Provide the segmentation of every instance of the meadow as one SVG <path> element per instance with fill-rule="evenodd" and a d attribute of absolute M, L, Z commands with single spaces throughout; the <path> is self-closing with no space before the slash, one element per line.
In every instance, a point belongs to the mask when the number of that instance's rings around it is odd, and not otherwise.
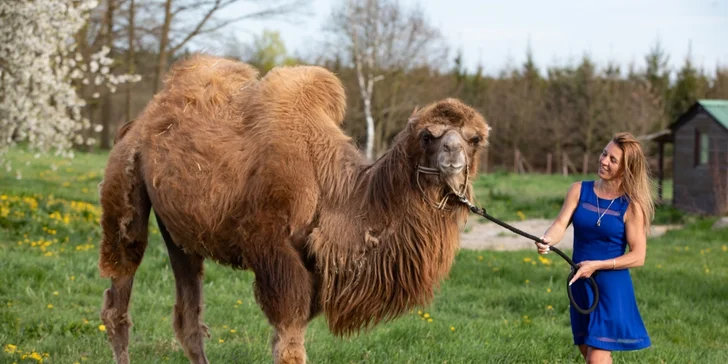
<path fill-rule="evenodd" d="M 31 154 L 16 150 L 8 155 L 15 169 L 0 174 L 0 363 L 110 363 L 113 357 L 99 315 L 103 291 L 110 283 L 99 276 L 96 264 L 100 237 L 98 191 L 106 158 L 106 154 L 80 154 L 72 161 L 49 157 L 34 158 Z M 540 257 L 533 251 L 494 252 L 461 250 L 449 278 L 441 286 L 432 305 L 415 310 L 402 317 L 354 337 L 338 338 L 330 334 L 322 317 L 315 318 L 305 335 L 310 363 L 583 363 L 571 341 L 565 280 L 569 268 L 555 256 Z M 656 222 L 684 224 L 683 228 L 649 240 L 646 266 L 631 271 L 643 317 L 654 346 L 643 351 L 614 354 L 614 363 L 728 363 L 728 229 L 710 230 L 715 218 L 685 215 L 667 207 L 660 207 Z M 212 363 L 271 363 L 269 339 L 272 331 L 252 295 L 253 274 L 234 270 L 207 262 L 204 290 L 206 304 L 204 317 L 212 337 L 206 341 L 208 357 Z M 150 243 L 135 280 L 130 313 L 134 324 L 131 333 L 130 355 L 133 363 L 188 363 L 172 332 L 171 314 L 174 303 L 174 281 L 163 242 L 152 219 Z M 498 173 L 479 176 L 475 183 L 478 204 L 486 206 L 491 214 L 509 220 L 529 218 L 552 218 L 557 214 L 569 183 L 594 176 L 551 176 Z"/>

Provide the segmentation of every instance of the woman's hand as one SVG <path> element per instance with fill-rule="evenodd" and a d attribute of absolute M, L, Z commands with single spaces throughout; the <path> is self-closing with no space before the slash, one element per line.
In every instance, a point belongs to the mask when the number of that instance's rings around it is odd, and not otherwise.
<path fill-rule="evenodd" d="M 539 254 L 548 254 L 550 247 L 551 239 L 545 235 L 540 238 L 544 243 L 537 242 L 536 245 L 537 245 L 537 249 Z"/>
<path fill-rule="evenodd" d="M 595 271 L 603 268 L 603 261 L 583 261 L 577 264 L 578 269 L 574 276 L 569 283 L 570 286 L 574 282 L 580 278 L 589 278 Z"/>

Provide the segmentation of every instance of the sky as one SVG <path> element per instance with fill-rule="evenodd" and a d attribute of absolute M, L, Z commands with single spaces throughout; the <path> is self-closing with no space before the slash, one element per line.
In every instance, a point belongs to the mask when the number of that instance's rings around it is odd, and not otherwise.
<path fill-rule="evenodd" d="M 549 66 L 578 63 L 586 52 L 598 64 L 603 66 L 609 61 L 617 62 L 624 71 L 631 62 L 639 68 L 644 67 L 644 56 L 658 40 L 670 58 L 669 63 L 673 71 L 681 67 L 690 49 L 694 64 L 712 74 L 717 64 L 728 68 L 728 0 L 544 0 L 431 0 L 427 1 L 399 0 L 405 6 L 416 4 L 423 8 L 431 24 L 439 29 L 453 50 L 461 49 L 467 69 L 474 70 L 480 63 L 487 74 L 495 74 L 509 66 L 516 67 L 522 64 L 529 43 L 537 65 L 542 71 Z M 330 17 L 332 7 L 346 0 L 311 0 L 310 15 L 294 24 L 278 21 L 253 21 L 235 25 L 231 30 L 243 41 L 250 40 L 250 34 L 260 34 L 265 29 L 279 31 L 290 53 L 304 55 L 323 37 L 322 28 Z M 242 2 L 239 9 L 229 9 L 233 12 L 246 10 Z"/>

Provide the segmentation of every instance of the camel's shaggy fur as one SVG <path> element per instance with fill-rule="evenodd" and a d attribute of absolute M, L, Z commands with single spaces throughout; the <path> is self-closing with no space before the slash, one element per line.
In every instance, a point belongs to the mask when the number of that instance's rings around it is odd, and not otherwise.
<path fill-rule="evenodd" d="M 102 313 L 117 362 L 128 362 L 128 305 L 134 274 L 146 249 L 148 216 L 152 205 L 170 254 L 177 287 L 174 321 L 175 332 L 191 362 L 206 363 L 202 341 L 207 329 L 201 322 L 203 259 L 209 258 L 226 265 L 255 272 L 255 297 L 274 328 L 273 357 L 276 362 L 305 362 L 303 339 L 307 321 L 323 311 L 334 334 L 346 335 L 396 317 L 414 307 L 428 304 L 439 281 L 447 275 L 459 244 L 458 233 L 468 213 L 451 195 L 444 209 L 437 209 L 429 202 L 442 200 L 456 185 L 464 185 L 465 194 L 472 194 L 466 176 L 476 174 L 479 151 L 485 144 L 488 128 L 482 116 L 457 100 L 447 99 L 414 112 L 406 128 L 396 137 L 392 148 L 373 164 L 368 164 L 340 128 L 345 112 L 345 94 L 339 79 L 320 67 L 276 68 L 260 80 L 255 69 L 238 62 L 199 54 L 173 66 L 164 88 L 135 121 L 124 126 L 110 155 L 101 191 L 103 237 L 99 263 L 101 275 L 112 279 L 112 287 L 106 292 Z M 464 172 L 453 177 L 418 175 L 417 166 L 434 167 L 438 158 L 460 152 L 468 163 Z M 446 133 L 451 143 L 443 147 Z"/>

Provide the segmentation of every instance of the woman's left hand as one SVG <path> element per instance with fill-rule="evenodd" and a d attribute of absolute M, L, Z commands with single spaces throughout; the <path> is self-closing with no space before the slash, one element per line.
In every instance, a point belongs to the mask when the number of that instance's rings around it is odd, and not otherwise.
<path fill-rule="evenodd" d="M 574 276 L 569 283 L 570 286 L 574 282 L 580 278 L 589 278 L 595 271 L 600 269 L 601 263 L 600 261 L 583 261 L 576 264 L 578 269 Z"/>

